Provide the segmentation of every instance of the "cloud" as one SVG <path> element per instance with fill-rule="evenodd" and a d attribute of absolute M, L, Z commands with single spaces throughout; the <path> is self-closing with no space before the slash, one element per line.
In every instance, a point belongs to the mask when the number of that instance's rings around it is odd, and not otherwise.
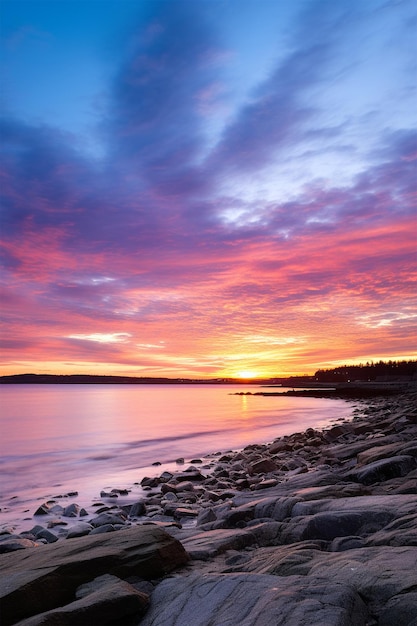
<path fill-rule="evenodd" d="M 2 303 L 7 326 L 7 356 L 11 361 L 18 346 L 38 361 L 43 358 L 111 362 L 157 370 L 182 371 L 186 368 L 207 372 L 227 366 L 228 349 L 238 358 L 263 358 L 270 363 L 289 354 L 298 359 L 336 359 L 337 347 L 325 347 L 330 329 L 349 355 L 370 354 L 383 339 L 385 348 L 403 354 L 413 320 L 409 310 L 415 300 L 414 265 L 416 132 L 410 128 L 385 127 L 365 152 L 358 144 L 349 121 L 334 120 L 330 114 L 323 123 L 323 101 L 313 94 L 334 82 L 334 56 L 340 52 L 355 14 L 331 3 L 311 2 L 301 14 L 292 42 L 269 72 L 225 120 L 222 130 L 210 134 L 207 120 L 217 105 L 222 107 L 225 49 L 219 35 L 210 30 L 198 3 L 154 2 L 146 17 L 131 33 L 124 58 L 110 86 L 109 106 L 102 130 L 107 142 L 103 160 L 82 153 L 75 137 L 45 125 L 33 126 L 11 117 L 2 121 L 2 160 L 4 296 Z M 321 156 L 327 173 L 336 152 L 347 170 L 355 151 L 361 156 L 349 176 L 308 176 Z M 279 187 L 288 175 L 290 194 Z"/>

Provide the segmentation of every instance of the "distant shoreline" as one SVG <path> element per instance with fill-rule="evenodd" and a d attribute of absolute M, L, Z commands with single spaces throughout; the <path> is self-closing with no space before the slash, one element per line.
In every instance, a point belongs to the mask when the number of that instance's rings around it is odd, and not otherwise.
<path fill-rule="evenodd" d="M 217 384 L 252 384 L 256 385 L 265 384 L 272 381 L 271 379 L 253 380 L 227 379 L 194 379 L 178 378 L 154 377 L 140 377 L 109 375 L 91 375 L 73 374 L 69 375 L 47 374 L 18 374 L 14 375 L 0 376 L 0 384 Z"/>
<path fill-rule="evenodd" d="M 383 395 L 394 395 L 409 390 L 415 389 L 416 385 L 415 381 L 406 382 L 402 381 L 380 382 L 372 382 L 354 381 L 349 383 L 331 382 L 323 383 L 291 379 L 280 379 L 279 383 L 274 379 L 195 379 L 155 377 L 138 377 L 107 375 L 86 375 L 78 374 L 66 375 L 44 374 L 18 374 L 0 376 L 0 384 L 19 384 L 100 385 L 104 384 L 125 385 L 155 384 L 172 385 L 248 385 L 273 389 L 278 391 L 236 392 L 240 395 L 287 396 L 342 398 L 344 399 L 373 397 Z M 285 387 L 292 389 L 283 391 L 277 390 Z"/>

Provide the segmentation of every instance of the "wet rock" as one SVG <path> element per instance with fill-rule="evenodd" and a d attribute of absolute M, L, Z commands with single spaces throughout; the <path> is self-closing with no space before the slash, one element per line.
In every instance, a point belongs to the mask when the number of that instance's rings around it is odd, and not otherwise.
<path fill-rule="evenodd" d="M 272 472 L 277 469 L 277 465 L 271 459 L 267 458 L 263 458 L 251 464 L 248 467 L 248 472 L 251 474 L 255 474 Z"/>
<path fill-rule="evenodd" d="M 165 482 L 169 482 L 174 476 L 171 472 L 165 471 L 159 477 L 161 481 Z"/>
<path fill-rule="evenodd" d="M 176 493 L 177 489 L 177 485 L 176 484 L 168 483 L 162 483 L 161 486 L 161 493 L 164 494 L 171 492 Z"/>
<path fill-rule="evenodd" d="M 45 503 L 40 506 L 39 506 L 37 510 L 35 511 L 34 516 L 46 515 L 50 513 L 50 507 Z"/>
<path fill-rule="evenodd" d="M 175 509 L 174 513 L 174 517 L 177 519 L 181 519 L 183 517 L 197 517 L 199 512 L 197 509 L 194 509 L 182 507 L 181 508 L 180 506 Z"/>
<path fill-rule="evenodd" d="M 113 492 L 100 491 L 100 497 L 105 498 L 118 498 L 118 494 Z"/>
<path fill-rule="evenodd" d="M 91 519 L 90 524 L 94 527 L 102 526 L 109 524 L 122 524 L 126 521 L 126 517 L 121 513 L 118 514 L 114 513 L 103 513 L 98 516 Z"/>
<path fill-rule="evenodd" d="M 144 502 L 142 501 L 138 501 L 132 505 L 129 512 L 129 516 L 132 517 L 137 517 L 145 515 L 146 511 L 146 507 Z"/>
<path fill-rule="evenodd" d="M 65 508 L 62 514 L 64 517 L 77 517 L 81 509 L 81 508 L 78 504 L 74 503 L 73 503 L 65 507 Z"/>
<path fill-rule="evenodd" d="M 158 486 L 160 483 L 160 479 L 157 477 L 144 477 L 141 481 L 141 483 L 140 483 L 142 487 L 149 487 L 153 488 Z"/>
<path fill-rule="evenodd" d="M 175 474 L 175 477 L 176 481 L 181 482 L 188 481 L 199 482 L 204 480 L 205 478 L 198 470 L 186 471 L 182 473 Z"/>
<path fill-rule="evenodd" d="M 174 502 L 178 501 L 178 497 L 176 493 L 170 491 L 165 493 L 161 503 L 165 501 L 166 502 Z"/>
<path fill-rule="evenodd" d="M 115 525 L 109 524 L 103 524 L 103 525 L 93 528 L 89 534 L 94 535 L 109 532 L 114 532 L 116 529 Z"/>
<path fill-rule="evenodd" d="M 190 481 L 182 481 L 176 488 L 176 493 L 183 492 L 185 491 L 190 492 L 194 491 L 194 486 L 192 482 Z"/>
<path fill-rule="evenodd" d="M 67 539 L 71 539 L 75 538 L 82 537 L 89 534 L 93 527 L 90 523 L 84 522 L 80 522 L 75 524 L 75 525 L 71 527 L 67 535 Z"/>
<path fill-rule="evenodd" d="M 216 514 L 212 508 L 205 508 L 207 509 L 202 509 L 198 515 L 197 520 L 197 526 L 200 526 L 209 522 L 215 521 L 217 518 Z"/>
<path fill-rule="evenodd" d="M 43 528 L 37 532 L 35 536 L 37 540 L 41 539 L 45 539 L 48 543 L 53 543 L 57 541 L 58 541 L 58 536 L 48 530 L 44 528 Z"/>
<path fill-rule="evenodd" d="M 253 486 L 253 490 L 260 490 L 269 488 L 277 485 L 279 480 L 275 479 L 266 479 L 254 485 Z"/>
<path fill-rule="evenodd" d="M 22 550 L 28 548 L 34 548 L 39 546 L 39 542 L 36 542 L 26 538 L 15 536 L 0 542 L 0 554 L 6 554 L 4 553 L 14 552 L 18 550 Z"/>

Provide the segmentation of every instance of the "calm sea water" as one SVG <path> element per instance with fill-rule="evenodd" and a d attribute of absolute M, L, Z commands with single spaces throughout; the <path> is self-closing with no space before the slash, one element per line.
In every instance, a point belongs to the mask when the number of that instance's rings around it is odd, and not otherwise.
<path fill-rule="evenodd" d="M 182 456 L 187 461 L 219 451 L 242 448 L 251 443 L 265 443 L 285 434 L 312 427 L 322 427 L 334 421 L 351 417 L 353 406 L 341 400 L 288 397 L 272 397 L 232 395 L 237 391 L 258 391 L 256 387 L 209 385 L 4 385 L 0 387 L 0 473 L 0 522 L 10 522 L 33 510 L 45 498 L 75 490 L 80 493 L 76 501 L 82 504 L 99 497 L 101 489 L 130 487 L 145 475 L 157 475 L 166 468 L 175 467 L 175 459 Z M 163 467 L 152 467 L 153 462 L 161 462 Z"/>

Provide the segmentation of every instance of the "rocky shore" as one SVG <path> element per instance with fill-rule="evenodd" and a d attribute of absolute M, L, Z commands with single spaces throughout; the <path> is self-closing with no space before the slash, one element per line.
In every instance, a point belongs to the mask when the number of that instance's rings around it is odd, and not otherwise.
<path fill-rule="evenodd" d="M 213 455 L 208 464 L 197 458 L 184 465 L 178 460 L 178 470 L 142 479 L 144 498 L 128 502 L 128 490 L 116 489 L 103 494 L 93 513 L 73 503 L 44 502 L 36 512 L 36 522 L 30 532 L 14 534 L 12 528 L 0 534 L 0 615 L 3 626 L 137 626 L 417 626 L 417 392 L 411 392 L 361 401 L 351 421 L 345 421 L 321 431 L 310 428 L 264 445 L 251 445 L 242 450 Z"/>

